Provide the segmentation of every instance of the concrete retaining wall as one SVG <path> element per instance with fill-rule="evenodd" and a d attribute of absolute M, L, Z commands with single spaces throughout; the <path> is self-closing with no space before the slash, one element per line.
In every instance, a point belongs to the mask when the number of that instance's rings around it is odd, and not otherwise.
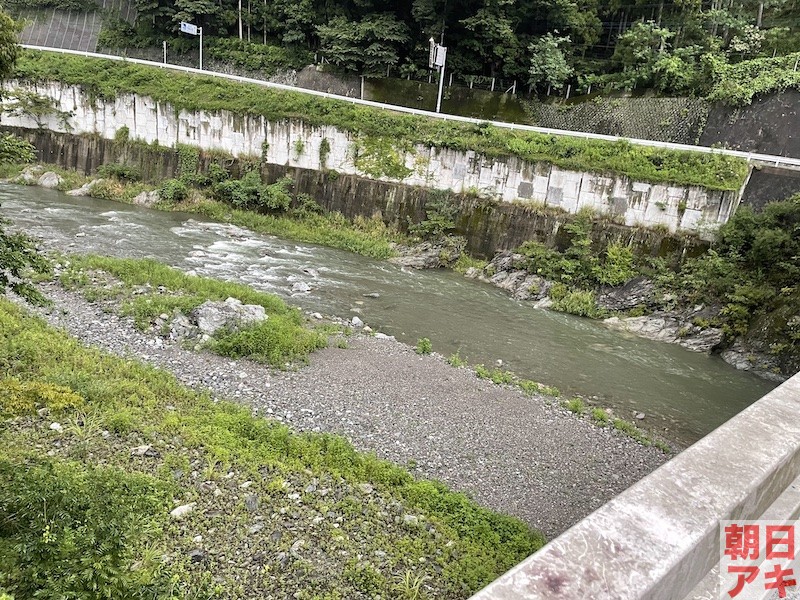
<path fill-rule="evenodd" d="M 263 156 L 267 163 L 314 170 L 329 170 L 415 186 L 445 189 L 513 202 L 532 202 L 558 207 L 573 214 L 586 206 L 629 226 L 664 226 L 670 231 L 694 232 L 708 237 L 735 212 L 739 193 L 708 190 L 698 186 L 677 186 L 634 181 L 624 176 L 570 171 L 544 163 L 532 163 L 513 157 L 490 158 L 476 153 L 420 145 L 410 148 L 392 147 L 392 140 L 367 140 L 354 133 L 340 130 L 332 126 L 311 126 L 300 120 L 269 121 L 262 117 L 237 115 L 231 112 L 181 111 L 147 97 L 125 94 L 112 100 L 93 100 L 78 87 L 57 83 L 23 84 L 13 81 L 5 84 L 10 93 L 19 88 L 53 99 L 60 112 L 36 117 L 24 114 L 5 114 L 3 125 L 15 127 L 42 127 L 60 132 L 96 134 L 111 140 L 122 127 L 128 127 L 131 138 L 167 146 L 183 144 L 227 152 L 234 156 L 250 155 Z M 370 145 L 395 156 L 395 178 L 384 174 L 370 164 Z"/>

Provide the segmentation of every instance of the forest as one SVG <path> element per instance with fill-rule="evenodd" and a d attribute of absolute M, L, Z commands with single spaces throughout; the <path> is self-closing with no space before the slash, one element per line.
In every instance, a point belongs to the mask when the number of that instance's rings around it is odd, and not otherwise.
<path fill-rule="evenodd" d="M 186 21 L 201 26 L 217 54 L 228 55 L 234 61 L 265 69 L 305 66 L 316 54 L 342 70 L 371 75 L 385 74 L 389 68 L 396 77 L 427 78 L 430 37 L 448 47 L 447 69 L 460 76 L 498 77 L 531 86 L 533 92 L 572 87 L 617 90 L 652 88 L 666 94 L 706 95 L 721 73 L 741 62 L 784 57 L 800 50 L 800 4 L 795 0 L 466 0 L 403 0 L 390 2 L 370 0 L 133 0 L 139 16 L 134 25 L 118 21 L 104 31 L 100 40 L 105 47 L 158 46 L 167 38 L 177 50 L 193 48 L 197 41 L 179 33 L 179 22 Z M 84 9 L 95 9 L 94 0 L 12 0 L 12 5 Z M 798 66 L 793 58 L 780 68 L 794 71 Z M 764 70 L 755 61 L 755 73 Z"/>

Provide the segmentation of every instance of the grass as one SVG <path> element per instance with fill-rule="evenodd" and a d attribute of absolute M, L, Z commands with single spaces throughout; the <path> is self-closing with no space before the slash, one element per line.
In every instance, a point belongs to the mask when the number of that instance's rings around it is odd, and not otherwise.
<path fill-rule="evenodd" d="M 592 420 L 601 425 L 608 425 L 610 417 L 607 411 L 598 407 L 596 407 L 591 410 L 591 416 Z"/>
<path fill-rule="evenodd" d="M 558 397 L 561 392 L 555 387 L 544 385 L 534 381 L 517 377 L 514 373 L 497 367 L 490 369 L 483 364 L 479 364 L 474 367 L 474 371 L 477 377 L 483 379 L 489 379 L 494 383 L 500 385 L 513 385 L 518 387 L 527 395 L 541 394 L 547 396 Z"/>
<path fill-rule="evenodd" d="M 25 50 L 17 63 L 15 78 L 32 82 L 55 81 L 82 87 L 93 98 L 111 99 L 126 93 L 135 93 L 168 103 L 178 110 L 230 111 L 235 114 L 261 116 L 271 121 L 298 120 L 313 126 L 330 125 L 358 135 L 361 142 L 380 145 L 388 140 L 391 146 L 402 148 L 416 144 L 467 151 L 472 150 L 490 157 L 516 156 L 531 162 L 545 161 L 571 170 L 623 174 L 635 180 L 702 186 L 712 189 L 739 190 L 746 173 L 746 161 L 721 155 L 659 149 L 632 145 L 625 141 L 609 142 L 514 131 L 483 125 L 465 124 L 396 113 L 298 93 L 275 90 L 255 85 L 241 84 L 218 78 L 184 74 L 127 63 Z"/>
<path fill-rule="evenodd" d="M 415 353 L 422 355 L 427 355 L 431 354 L 432 350 L 432 344 L 430 338 L 422 338 L 418 340 L 415 349 Z"/>
<path fill-rule="evenodd" d="M 61 280 L 67 287 L 80 287 L 89 300 L 113 299 L 122 303 L 120 312 L 133 317 L 138 327 L 147 329 L 160 314 L 170 315 L 177 309 L 186 316 L 207 300 L 222 301 L 230 297 L 237 298 L 244 304 L 261 305 L 268 316 L 267 320 L 231 331 L 224 330 L 216 334 L 208 343 L 208 347 L 216 353 L 233 358 L 245 357 L 281 368 L 289 363 L 304 362 L 309 354 L 315 350 L 327 346 L 326 333 L 305 327 L 300 310 L 288 306 L 277 296 L 256 291 L 246 285 L 189 275 L 150 259 L 127 259 L 98 256 L 74 256 L 69 259 L 69 268 L 62 273 Z"/>
<path fill-rule="evenodd" d="M 193 392 L 159 369 L 87 348 L 7 301 L 0 299 L 0 379 L 5 387 L 24 388 L 25 401 L 13 402 L 9 393 L 0 394 L 0 502 L 6 517 L 0 524 L 0 570 L 5 574 L 1 585 L 17 597 L 93 597 L 100 588 L 116 597 L 182 598 L 315 597 L 320 598 L 395 597 L 400 590 L 408 597 L 465 598 L 543 545 L 543 537 L 513 518 L 490 512 L 438 482 L 414 479 L 406 470 L 355 449 L 340 436 L 294 432 L 282 424 L 253 416 L 248 408 Z M 169 519 L 174 506 L 197 503 L 182 520 Z M 206 554 L 193 564 L 188 553 L 198 547 Z M 49 428 L 54 420 L 67 425 L 59 432 Z M 130 448 L 149 447 L 148 454 L 133 454 Z"/>
<path fill-rule="evenodd" d="M 313 243 L 352 252 L 376 259 L 385 259 L 395 255 L 391 243 L 405 241 L 404 237 L 397 232 L 388 228 L 378 219 L 368 219 L 358 218 L 353 221 L 349 221 L 339 213 L 330 213 L 323 215 L 309 215 L 300 219 L 284 215 L 268 215 L 232 208 L 220 202 L 205 199 L 195 203 L 185 203 L 175 206 L 175 210 L 193 212 L 218 221 L 237 225 L 257 232 L 284 237 L 303 242 Z"/>
<path fill-rule="evenodd" d="M 577 415 L 583 415 L 586 411 L 586 407 L 585 403 L 583 399 L 579 397 L 574 397 L 564 403 L 564 407 L 571 412 Z"/>

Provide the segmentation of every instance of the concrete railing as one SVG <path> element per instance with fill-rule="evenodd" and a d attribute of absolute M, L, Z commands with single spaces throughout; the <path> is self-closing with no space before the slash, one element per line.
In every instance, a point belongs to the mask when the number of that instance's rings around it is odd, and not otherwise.
<path fill-rule="evenodd" d="M 719 560 L 720 520 L 795 519 L 800 511 L 800 373 L 584 519 L 474 596 L 473 600 L 591 599 L 596 600 L 626 599 L 669 600 L 719 598 L 715 568 Z"/>
<path fill-rule="evenodd" d="M 724 149 L 622 137 L 576 131 L 569 131 L 496 121 L 490 121 L 454 115 L 433 112 L 396 105 L 386 104 L 312 90 L 245 77 L 158 62 L 97 53 L 86 52 L 66 49 L 35 46 L 22 44 L 21 47 L 28 49 L 120 61 L 190 73 L 218 77 L 240 82 L 259 85 L 270 88 L 322 97 L 374 108 L 417 115 L 427 117 L 475 124 L 488 123 L 494 126 L 523 131 L 528 131 L 550 135 L 566 136 L 615 142 L 623 140 L 637 145 L 704 153 L 719 154 L 741 158 L 751 161 L 767 163 L 776 166 L 800 167 L 800 158 L 793 158 Z"/>

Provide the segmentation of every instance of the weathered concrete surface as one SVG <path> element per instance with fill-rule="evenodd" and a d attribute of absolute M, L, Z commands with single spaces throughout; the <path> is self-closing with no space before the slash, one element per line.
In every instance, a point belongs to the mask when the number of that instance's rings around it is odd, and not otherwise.
<path fill-rule="evenodd" d="M 567 599 L 590 598 L 594 600 L 627 599 L 663 600 L 685 598 L 719 560 L 719 520 L 753 519 L 761 516 L 800 474 L 800 374 L 795 376 L 684 452 L 602 507 L 473 597 L 477 600 Z"/>
<path fill-rule="evenodd" d="M 231 112 L 182 111 L 148 97 L 126 94 L 106 100 L 92 98 L 79 87 L 52 82 L 34 84 L 10 82 L 5 86 L 12 97 L 15 89 L 22 89 L 53 100 L 56 109 L 52 114 L 36 117 L 15 113 L 4 117 L 5 126 L 33 128 L 43 127 L 53 131 L 95 135 L 113 140 L 120 128 L 128 127 L 130 138 L 166 146 L 184 144 L 225 151 L 234 156 L 259 156 L 267 163 L 321 171 L 333 169 L 338 173 L 363 176 L 415 186 L 472 193 L 506 202 L 519 201 L 547 205 L 573 214 L 586 207 L 629 226 L 664 226 L 670 231 L 692 232 L 708 237 L 733 214 L 738 203 L 739 192 L 710 190 L 699 186 L 681 186 L 634 181 L 625 176 L 571 171 L 542 162 L 530 162 L 514 157 L 487 157 L 474 152 L 419 145 L 409 148 L 392 146 L 392 140 L 383 140 L 376 151 L 394 153 L 397 162 L 396 177 L 373 172 L 366 141 L 356 133 L 340 130 L 332 126 L 312 126 L 300 120 L 269 121 L 262 117 L 236 114 Z"/>

